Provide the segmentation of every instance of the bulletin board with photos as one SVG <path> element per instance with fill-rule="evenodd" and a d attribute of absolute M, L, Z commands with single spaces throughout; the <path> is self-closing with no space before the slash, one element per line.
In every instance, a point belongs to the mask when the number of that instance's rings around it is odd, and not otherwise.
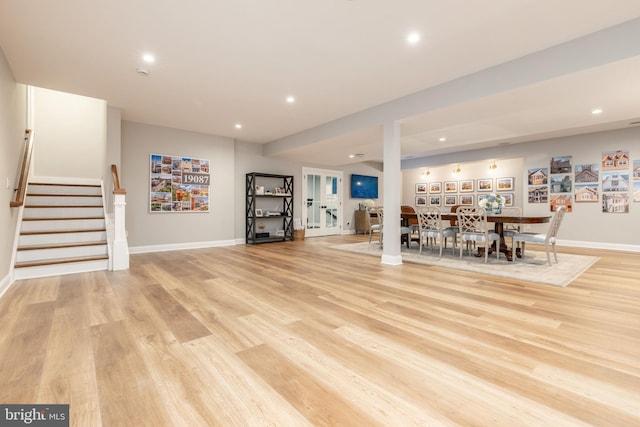
<path fill-rule="evenodd" d="M 150 212 L 209 212 L 210 178 L 210 160 L 185 156 L 177 156 L 158 154 L 150 154 L 150 191 L 149 208 Z"/>

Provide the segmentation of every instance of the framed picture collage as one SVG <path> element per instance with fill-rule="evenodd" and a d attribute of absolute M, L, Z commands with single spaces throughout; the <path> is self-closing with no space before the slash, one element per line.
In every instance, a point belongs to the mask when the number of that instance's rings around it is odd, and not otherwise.
<path fill-rule="evenodd" d="M 442 207 L 461 206 L 459 205 L 472 206 L 477 205 L 480 200 L 495 192 L 500 192 L 501 196 L 505 199 L 505 206 L 513 206 L 514 202 L 514 177 L 501 177 L 499 178 L 487 178 L 441 181 L 437 181 L 425 183 L 415 183 L 415 206 L 420 207 L 431 206 Z"/>

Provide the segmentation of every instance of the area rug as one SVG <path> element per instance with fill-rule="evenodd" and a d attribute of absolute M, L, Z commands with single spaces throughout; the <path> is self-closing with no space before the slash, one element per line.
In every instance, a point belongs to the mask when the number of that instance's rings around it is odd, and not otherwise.
<path fill-rule="evenodd" d="M 507 261 L 501 253 L 500 259 L 496 260 L 495 254 L 489 257 L 488 263 L 484 264 L 484 257 L 469 256 L 466 252 L 460 261 L 458 248 L 454 257 L 450 248 L 444 251 L 441 259 L 438 255 L 438 250 L 424 249 L 421 255 L 415 245 L 411 250 L 402 245 L 401 253 L 403 261 L 485 274 L 562 287 L 566 286 L 601 258 L 600 257 L 558 253 L 558 264 L 548 265 L 545 251 L 527 250 L 524 259 L 519 258 L 515 263 Z M 331 248 L 367 255 L 381 257 L 383 252 L 377 243 L 358 243 L 338 245 Z"/>

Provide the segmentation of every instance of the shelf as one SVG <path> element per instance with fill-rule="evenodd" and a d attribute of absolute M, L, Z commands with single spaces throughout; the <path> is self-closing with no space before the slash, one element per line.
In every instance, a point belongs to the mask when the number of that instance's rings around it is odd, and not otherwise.
<path fill-rule="evenodd" d="M 272 236 L 274 237 L 256 238 L 253 241 L 253 243 L 266 243 L 277 242 L 286 241 L 285 237 L 279 236 Z"/>
<path fill-rule="evenodd" d="M 246 243 L 250 244 L 276 242 L 293 240 L 293 195 L 294 191 L 293 182 L 293 176 L 252 172 L 246 175 Z M 266 231 L 274 234 L 276 230 L 284 230 L 284 236 L 257 237 L 257 233 Z M 264 212 L 278 212 L 282 214 L 257 216 L 256 212 Z M 255 194 L 259 188 L 262 194 Z M 260 221 L 270 220 L 261 225 Z M 269 194 L 262 193 L 262 191 L 269 192 Z M 260 230 L 258 230 L 258 224 L 260 224 Z"/>

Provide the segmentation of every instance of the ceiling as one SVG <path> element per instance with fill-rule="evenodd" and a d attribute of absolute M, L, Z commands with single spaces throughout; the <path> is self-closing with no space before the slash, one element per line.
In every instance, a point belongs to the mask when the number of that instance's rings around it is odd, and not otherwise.
<path fill-rule="evenodd" d="M 495 67 L 640 18 L 639 0 L 616 0 L 606 3 L 578 0 L 494 0 L 485 3 L 472 0 L 322 0 L 186 0 L 181 2 L 152 0 L 93 2 L 82 0 L 32 0 L 28 1 L 0 1 L 0 46 L 18 82 L 106 100 L 110 106 L 119 108 L 125 120 L 225 136 L 279 148 L 271 151 L 282 158 L 332 166 L 382 159 L 382 126 L 374 120 L 361 120 L 365 113 L 381 106 L 412 102 L 412 94 L 424 93 Z M 575 70 L 512 85 L 509 89 L 482 92 L 446 105 L 412 106 L 408 115 L 399 117 L 402 131 L 402 154 L 404 159 L 559 136 L 626 127 L 640 119 L 640 55 L 621 58 L 611 54 L 611 59 L 596 65 L 575 66 Z M 406 35 L 415 30 L 423 37 L 416 45 L 406 44 Z M 157 61 L 148 65 L 141 60 L 144 53 L 152 53 Z M 137 74 L 139 66 L 150 71 L 147 77 Z M 597 107 L 605 110 L 596 117 L 590 111 Z M 293 95 L 297 101 L 289 105 L 284 99 Z M 351 160 L 347 155 L 356 153 L 364 154 Z"/>

